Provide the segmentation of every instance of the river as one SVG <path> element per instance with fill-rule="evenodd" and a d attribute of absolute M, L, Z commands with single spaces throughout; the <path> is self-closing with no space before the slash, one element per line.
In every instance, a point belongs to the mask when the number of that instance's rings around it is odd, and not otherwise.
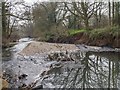
<path fill-rule="evenodd" d="M 26 45 L 33 41 L 30 39 L 25 38 L 19 40 L 18 44 L 11 48 L 3 50 L 2 67 L 2 69 L 4 73 L 4 78 L 6 78 L 10 84 L 9 87 L 11 88 L 15 88 L 27 86 L 31 85 L 34 82 L 36 82 L 34 86 L 34 87 L 41 86 L 42 84 L 43 88 L 119 88 L 120 90 L 120 52 L 115 52 L 105 51 L 99 52 L 89 51 L 82 51 L 82 50 L 70 53 L 75 60 L 71 61 L 64 61 L 48 60 L 47 55 L 41 54 L 43 55 L 29 56 L 21 56 L 17 55 L 17 52 L 21 51 Z M 50 70 L 50 68 L 52 64 L 52 68 Z M 23 74 L 25 76 L 22 78 Z"/>

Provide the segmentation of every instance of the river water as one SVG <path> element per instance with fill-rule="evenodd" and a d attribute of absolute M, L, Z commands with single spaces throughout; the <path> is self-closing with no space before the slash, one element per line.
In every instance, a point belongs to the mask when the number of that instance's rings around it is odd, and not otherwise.
<path fill-rule="evenodd" d="M 103 52 L 85 51 L 80 51 L 72 52 L 70 53 L 74 59 L 73 61 L 65 61 L 49 60 L 47 56 L 48 55 L 43 54 L 39 55 L 40 54 L 33 56 L 23 56 L 17 55 L 17 52 L 21 51 L 28 43 L 32 42 L 32 41 L 28 39 L 23 39 L 19 40 L 19 43 L 12 48 L 11 49 L 3 50 L 3 60 L 2 67 L 3 65 L 4 78 L 6 78 L 10 84 L 9 87 L 11 88 L 15 88 L 22 87 L 25 85 L 27 86 L 33 83 L 33 82 L 37 82 L 36 83 L 34 87 L 41 85 L 44 87 L 42 88 L 119 88 L 120 90 L 120 52 L 102 51 Z M 22 75 L 26 75 L 26 77 L 22 78 L 21 77 Z M 50 68 L 51 66 L 52 64 L 52 68 Z"/>

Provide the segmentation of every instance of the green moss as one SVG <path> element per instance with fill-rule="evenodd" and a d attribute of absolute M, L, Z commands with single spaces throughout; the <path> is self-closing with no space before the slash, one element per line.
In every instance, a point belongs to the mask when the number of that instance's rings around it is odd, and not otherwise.
<path fill-rule="evenodd" d="M 77 30 L 73 29 L 74 30 L 70 30 L 68 31 L 69 35 L 73 35 L 79 33 L 86 32 L 86 30 L 82 29 L 81 30 Z"/>

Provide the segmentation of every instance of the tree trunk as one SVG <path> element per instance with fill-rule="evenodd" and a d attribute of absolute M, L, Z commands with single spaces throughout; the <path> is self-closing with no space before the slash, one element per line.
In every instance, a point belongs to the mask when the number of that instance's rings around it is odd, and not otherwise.
<path fill-rule="evenodd" d="M 2 2 L 2 36 L 5 37 L 6 37 L 6 17 L 5 6 L 5 2 Z"/>
<path fill-rule="evenodd" d="M 7 46 L 7 44 L 9 41 L 7 38 L 7 27 L 6 14 L 6 9 L 5 2 L 2 2 L 2 45 Z"/>
<path fill-rule="evenodd" d="M 111 26 L 111 2 L 110 1 L 108 2 L 109 6 L 108 4 L 109 8 L 109 26 Z"/>
<path fill-rule="evenodd" d="M 114 25 L 114 12 L 115 14 L 114 9 L 114 2 L 112 2 L 112 25 Z"/>
<path fill-rule="evenodd" d="M 119 2 L 116 2 L 115 5 L 115 25 L 119 25 Z"/>
<path fill-rule="evenodd" d="M 95 14 L 95 22 L 94 27 L 97 28 L 99 27 L 99 21 L 97 11 L 96 9 L 94 16 Z"/>
<path fill-rule="evenodd" d="M 84 22 L 85 24 L 85 29 L 88 30 L 89 30 L 89 22 L 87 18 L 86 18 Z"/>
<path fill-rule="evenodd" d="M 116 2 L 116 23 L 119 27 L 120 25 L 120 19 L 119 21 L 120 17 L 119 19 L 120 16 L 119 10 L 120 12 L 120 6 L 119 2 Z"/>

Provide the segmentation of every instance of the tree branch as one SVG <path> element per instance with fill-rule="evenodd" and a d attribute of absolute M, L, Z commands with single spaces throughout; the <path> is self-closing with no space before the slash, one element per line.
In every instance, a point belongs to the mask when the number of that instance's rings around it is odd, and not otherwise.
<path fill-rule="evenodd" d="M 65 4 L 65 8 L 66 6 L 67 8 L 70 12 L 71 13 L 76 16 L 79 17 L 80 17 L 80 16 L 71 11 L 69 7 L 68 8 L 67 3 L 63 3 Z"/>
<path fill-rule="evenodd" d="M 15 17 L 22 20 L 32 20 L 32 19 L 20 17 L 12 14 L 5 14 L 9 16 Z"/>

